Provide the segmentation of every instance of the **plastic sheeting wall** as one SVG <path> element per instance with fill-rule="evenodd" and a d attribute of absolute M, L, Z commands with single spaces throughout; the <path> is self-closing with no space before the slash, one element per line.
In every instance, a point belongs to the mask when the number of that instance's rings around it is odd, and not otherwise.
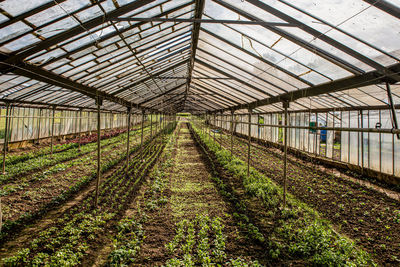
<path fill-rule="evenodd" d="M 395 135 L 384 133 L 367 133 L 331 130 L 319 130 L 290 128 L 288 131 L 288 146 L 303 151 L 336 160 L 371 169 L 400 177 L 400 142 Z M 381 128 L 388 129 L 392 128 L 391 115 L 389 110 L 365 111 L 346 111 L 322 113 L 301 112 L 291 113 L 288 114 L 288 122 L 289 126 L 300 126 L 304 127 L 316 126 L 320 127 L 349 128 L 374 128 L 380 125 Z M 278 126 L 282 125 L 283 114 L 279 113 L 270 113 L 266 114 L 252 114 L 251 119 L 252 124 L 251 129 L 251 135 L 252 137 L 276 143 L 283 143 L 283 130 Z M 234 118 L 236 130 L 236 132 L 244 135 L 248 134 L 248 114 L 235 114 Z M 226 130 L 230 131 L 230 125 L 231 115 L 216 115 L 216 126 L 221 127 Z M 400 111 L 397 111 L 399 119 L 400 117 Z M 213 118 L 211 116 L 211 123 L 214 123 Z"/>
<path fill-rule="evenodd" d="M 25 108 L 17 107 L 10 107 L 10 125 L 9 132 L 10 142 L 18 141 L 31 140 L 42 138 L 50 137 L 51 134 L 53 111 L 52 109 Z M 79 133 L 79 111 L 59 110 L 54 110 L 54 136 L 59 136 Z M 101 112 L 101 129 L 105 129 L 127 127 L 127 114 L 116 114 Z M 94 132 L 97 128 L 97 113 L 84 111 L 86 112 L 82 112 L 81 126 L 82 124 L 81 132 Z M 2 144 L 4 140 L 6 108 L 1 108 L 0 123 L 0 138 Z M 141 115 L 133 115 L 131 120 L 132 125 L 141 122 Z"/>

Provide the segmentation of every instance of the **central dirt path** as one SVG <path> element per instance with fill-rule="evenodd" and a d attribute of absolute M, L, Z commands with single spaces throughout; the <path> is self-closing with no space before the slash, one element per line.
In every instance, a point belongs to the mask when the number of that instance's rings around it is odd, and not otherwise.
<path fill-rule="evenodd" d="M 188 128 L 185 123 L 178 134 L 174 168 L 170 181 L 171 181 L 170 187 L 172 192 L 171 199 L 171 207 L 173 214 L 174 220 L 178 220 L 183 218 L 192 219 L 198 214 L 206 214 L 210 216 L 224 216 L 228 210 L 226 204 L 219 194 L 212 181 L 210 173 L 203 161 L 202 156 L 197 149 L 194 141 L 191 136 Z"/>
<path fill-rule="evenodd" d="M 176 238 L 176 233 L 179 223 L 186 222 L 190 223 L 195 222 L 195 238 L 196 242 L 199 234 L 196 225 L 199 215 L 212 220 L 220 218 L 225 238 L 225 251 L 226 255 L 224 262 L 239 258 L 247 262 L 257 260 L 263 264 L 264 250 L 261 246 L 254 244 L 244 235 L 236 224 L 233 217 L 234 210 L 229 202 L 225 201 L 218 191 L 211 178 L 211 171 L 205 163 L 203 156 L 192 137 L 186 123 L 179 123 L 170 150 L 163 172 L 165 187 L 162 194 L 167 202 L 161 209 L 149 210 L 149 193 L 154 186 L 151 181 L 143 188 L 142 197 L 138 199 L 136 205 L 146 213 L 147 221 L 143 225 L 146 238 L 143 241 L 138 257 L 134 262 L 136 266 L 157 266 L 164 265 L 171 259 L 185 260 L 182 254 L 182 248 L 177 248 L 174 254 L 165 247 Z M 192 255 L 193 260 L 197 259 L 198 244 L 193 246 Z M 185 244 L 190 233 L 189 229 L 181 243 Z M 209 244 L 214 244 L 210 237 Z"/>

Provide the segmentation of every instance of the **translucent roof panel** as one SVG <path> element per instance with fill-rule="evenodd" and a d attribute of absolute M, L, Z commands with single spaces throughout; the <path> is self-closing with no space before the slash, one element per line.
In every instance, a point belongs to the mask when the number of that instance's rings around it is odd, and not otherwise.
<path fill-rule="evenodd" d="M 381 6 L 361 0 L 349 1 L 340 0 L 336 1 L 238 0 L 204 0 L 204 7 L 198 6 L 201 1 L 143 0 L 56 0 L 32 0 L 22 4 L 14 0 L 5 0 L 0 3 L 0 100 L 36 105 L 45 103 L 69 107 L 95 107 L 94 97 L 101 96 L 107 103 L 107 107 L 117 110 L 124 110 L 124 106 L 132 106 L 142 109 L 193 109 L 210 111 L 241 110 L 251 103 L 257 112 L 282 110 L 282 100 L 292 101 L 291 110 L 388 105 L 385 81 L 392 84 L 393 98 L 397 104 L 399 100 L 398 83 L 400 79 L 400 35 L 394 30 L 400 28 L 400 21 L 395 10 L 380 10 Z M 396 1 L 389 1 L 392 5 L 400 7 Z M 260 107 L 261 103 L 271 103 Z"/>

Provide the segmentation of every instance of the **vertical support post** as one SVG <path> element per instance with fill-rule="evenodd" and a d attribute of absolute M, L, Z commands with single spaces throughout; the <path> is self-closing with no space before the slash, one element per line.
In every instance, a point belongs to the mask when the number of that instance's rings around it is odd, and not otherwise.
<path fill-rule="evenodd" d="M 150 140 L 152 137 L 153 131 L 152 124 L 153 124 L 152 111 L 150 114 Z"/>
<path fill-rule="evenodd" d="M 382 135 L 383 134 L 379 133 L 379 171 L 382 172 Z M 381 114 L 381 110 L 379 110 L 379 121 L 380 125 L 382 125 L 381 118 L 382 117 Z"/>
<path fill-rule="evenodd" d="M 131 107 L 128 107 L 127 112 L 128 112 L 127 121 L 127 127 L 128 125 L 127 134 L 127 144 L 126 161 L 126 175 L 128 175 L 129 163 L 130 140 L 130 134 L 131 116 Z"/>
<path fill-rule="evenodd" d="M 209 127 L 209 133 L 208 137 L 210 137 L 207 139 L 211 140 L 211 116 L 209 116 L 208 127 L 209 125 L 208 129 Z"/>
<path fill-rule="evenodd" d="M 156 133 L 158 133 L 159 121 L 159 113 L 156 113 L 156 131 L 155 129 Z"/>
<path fill-rule="evenodd" d="M 339 152 L 340 156 L 339 158 L 341 162 L 342 160 L 342 144 L 343 146 L 342 139 L 342 131 L 340 131 L 340 135 L 341 135 L 340 139 L 340 143 Z M 340 129 L 342 129 L 343 123 L 343 111 L 340 111 Z"/>
<path fill-rule="evenodd" d="M 357 165 L 360 166 L 360 132 L 357 132 Z M 358 112 L 357 115 L 357 128 L 360 128 L 360 112 Z M 363 170 L 362 171 L 363 173 Z"/>
<path fill-rule="evenodd" d="M 37 125 L 37 142 L 35 143 L 39 144 L 40 140 L 41 121 L 42 113 L 42 108 L 40 108 L 39 111 L 39 115 L 37 119 L 38 120 Z"/>
<path fill-rule="evenodd" d="M 81 144 L 82 128 L 82 109 L 80 109 L 79 112 L 79 139 L 78 150 L 80 153 L 81 149 Z"/>
<path fill-rule="evenodd" d="M 350 154 L 351 150 L 351 132 L 348 132 L 348 155 L 347 162 L 349 162 L 350 164 L 351 152 Z M 351 111 L 349 111 L 348 114 L 348 128 L 352 127 L 351 126 Z"/>
<path fill-rule="evenodd" d="M 5 169 L 6 155 L 8 148 L 8 141 L 9 133 L 8 135 L 9 130 L 10 118 L 10 111 L 9 104 L 7 101 L 6 106 L 6 111 L 5 128 L 5 133 L 3 147 L 3 158 L 2 169 L 2 173 L 5 174 Z"/>
<path fill-rule="evenodd" d="M 318 129 L 315 130 L 314 143 L 315 141 L 314 146 L 314 152 L 317 157 L 318 154 L 318 145 L 317 147 L 318 139 Z M 314 113 L 316 114 L 316 127 L 319 127 L 318 120 L 318 113 Z"/>
<path fill-rule="evenodd" d="M 252 112 L 251 114 L 251 110 L 249 107 L 248 112 L 249 112 L 248 117 L 248 146 L 247 163 L 247 177 L 249 177 L 250 173 L 250 161 L 251 143 L 251 118 Z"/>
<path fill-rule="evenodd" d="M 144 118 L 145 112 L 146 111 L 142 110 L 142 114 L 141 127 L 141 143 L 140 147 L 141 153 L 141 160 L 143 160 L 143 134 L 144 122 Z"/>
<path fill-rule="evenodd" d="M 55 118 L 55 112 L 56 106 L 53 106 L 52 113 L 52 121 L 51 136 L 51 156 L 53 156 L 53 150 L 54 134 Z"/>
<path fill-rule="evenodd" d="M 364 169 L 364 132 L 361 132 L 361 155 L 362 169 L 362 173 Z M 363 129 L 364 127 L 363 116 L 363 112 L 364 111 L 360 110 L 361 127 Z"/>
<path fill-rule="evenodd" d="M 371 151 L 370 142 L 370 134 L 368 131 L 368 168 L 370 168 L 370 149 Z M 368 109 L 367 113 L 368 119 L 368 128 L 370 128 L 370 113 Z"/>
<path fill-rule="evenodd" d="M 3 151 L 3 160 L 2 173 L 5 174 L 5 168 L 6 154 L 8 147 L 8 130 L 10 122 L 10 113 L 9 104 L 7 101 L 6 106 L 6 112 L 5 129 L 5 133 Z M 1 198 L 3 197 L 0 194 L 0 232 L 1 234 L 3 219 Z"/>
<path fill-rule="evenodd" d="M 234 119 L 234 110 L 231 110 L 231 133 L 229 134 L 231 134 L 230 138 L 231 136 L 230 140 L 231 138 L 230 142 L 231 140 L 231 161 L 233 158 L 233 135 Z"/>
<path fill-rule="evenodd" d="M 214 144 L 216 142 L 215 137 L 216 128 L 215 130 L 216 126 L 216 115 L 214 112 L 213 121 L 213 125 L 214 129 L 213 134 Z"/>
<path fill-rule="evenodd" d="M 288 114 L 287 110 L 289 106 L 289 102 L 288 101 L 284 101 L 286 102 L 283 102 L 284 112 L 284 136 L 284 163 L 283 170 L 284 186 L 283 205 L 283 209 L 287 208 L 286 207 L 286 200 L 287 182 L 287 112 Z"/>
<path fill-rule="evenodd" d="M 334 154 L 335 156 L 335 148 L 334 150 L 335 144 L 335 133 L 336 135 L 335 128 L 335 116 L 336 118 L 335 112 L 335 108 L 333 111 L 333 130 L 332 132 L 333 136 L 332 147 L 332 159 L 335 159 Z"/>
<path fill-rule="evenodd" d="M 100 108 L 102 104 L 102 101 L 98 96 L 96 100 L 97 108 L 97 177 L 96 184 L 95 203 L 95 207 L 99 206 L 98 205 L 98 202 L 99 188 L 101 176 L 101 165 L 100 167 L 101 161 L 101 146 L 100 142 L 101 136 L 101 125 L 100 116 L 101 118 Z"/>
<path fill-rule="evenodd" d="M 311 134 L 311 129 L 308 129 L 307 133 L 308 135 L 307 150 L 307 152 L 311 153 L 311 149 L 310 144 L 311 136 L 310 132 Z M 308 126 L 310 126 L 311 118 L 311 109 L 308 114 Z"/>
<path fill-rule="evenodd" d="M 223 124 L 223 120 L 224 116 L 222 112 L 221 111 L 220 122 L 220 130 L 219 134 L 220 132 L 219 136 L 220 140 L 221 144 L 220 142 L 220 147 L 222 147 L 222 136 Z"/>
<path fill-rule="evenodd" d="M 326 130 L 325 133 L 325 152 L 324 154 L 326 154 L 323 156 L 327 157 L 328 143 L 328 130 Z M 326 127 L 328 127 L 328 125 L 329 115 L 328 117 L 329 112 L 326 112 Z"/>
<path fill-rule="evenodd" d="M 112 126 L 110 126 L 112 130 L 114 127 L 114 114 L 112 111 L 110 114 L 110 119 L 111 123 L 109 124 Z"/>
<path fill-rule="evenodd" d="M 260 139 L 260 123 L 259 125 L 260 120 L 260 116 L 258 113 L 257 118 L 257 136 L 258 142 Z"/>

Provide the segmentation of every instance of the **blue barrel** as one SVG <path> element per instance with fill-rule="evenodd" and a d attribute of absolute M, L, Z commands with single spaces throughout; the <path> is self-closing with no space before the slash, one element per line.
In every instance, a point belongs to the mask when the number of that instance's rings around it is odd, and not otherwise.
<path fill-rule="evenodd" d="M 327 134 L 327 130 L 321 130 L 320 133 L 320 139 L 322 142 L 326 142 Z"/>

